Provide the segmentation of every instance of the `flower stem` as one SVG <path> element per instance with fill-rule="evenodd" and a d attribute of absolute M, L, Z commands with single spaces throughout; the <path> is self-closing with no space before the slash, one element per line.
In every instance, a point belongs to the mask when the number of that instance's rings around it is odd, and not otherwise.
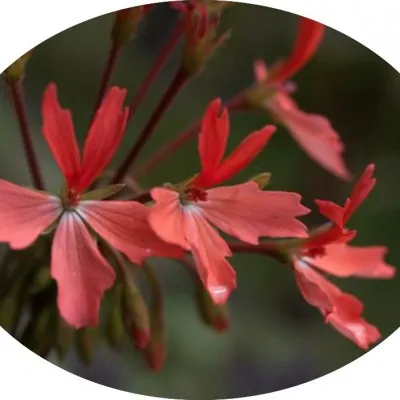
<path fill-rule="evenodd" d="M 94 117 L 97 110 L 100 106 L 103 98 L 110 84 L 119 56 L 121 52 L 121 45 L 115 41 L 113 41 L 110 48 L 109 53 L 104 70 L 101 80 L 99 89 L 95 105 L 92 116 L 92 121 Z"/>
<path fill-rule="evenodd" d="M 120 182 L 126 174 L 131 166 L 134 162 L 147 141 L 148 141 L 165 112 L 169 107 L 176 96 L 187 81 L 188 80 L 188 76 L 182 68 L 179 68 L 167 90 L 147 123 L 142 131 L 133 147 L 119 168 L 116 174 L 111 182 L 112 184 Z"/>
<path fill-rule="evenodd" d="M 37 157 L 34 148 L 30 128 L 28 122 L 27 112 L 24 99 L 24 94 L 22 80 L 17 81 L 19 82 L 9 84 L 11 96 L 15 112 L 18 122 L 23 143 L 24 150 L 30 173 L 32 182 L 36 189 L 41 190 L 45 189 Z"/>
<path fill-rule="evenodd" d="M 288 255 L 275 244 L 271 243 L 264 243 L 257 245 L 253 245 L 239 242 L 241 243 L 228 243 L 229 247 L 233 253 L 254 253 L 263 254 L 271 257 L 277 260 L 282 263 L 286 264 L 289 260 Z"/>
<path fill-rule="evenodd" d="M 142 82 L 137 91 L 129 107 L 129 112 L 128 121 L 132 118 L 136 112 L 143 99 L 147 93 L 151 85 L 165 64 L 169 56 L 172 52 L 179 41 L 181 37 L 183 32 L 182 26 L 179 22 L 175 27 L 170 36 L 164 44 L 159 53 L 152 67 Z"/>
<path fill-rule="evenodd" d="M 148 172 L 165 160 L 170 156 L 183 145 L 183 144 L 196 137 L 199 131 L 201 124 L 201 120 L 198 120 L 191 125 L 188 129 L 179 134 L 166 145 L 159 150 L 144 164 L 135 171 L 133 175 L 136 179 L 143 175 L 144 173 Z M 229 111 L 234 111 L 241 110 L 245 108 L 245 104 L 242 96 L 238 95 L 226 103 L 226 107 L 227 107 Z"/>

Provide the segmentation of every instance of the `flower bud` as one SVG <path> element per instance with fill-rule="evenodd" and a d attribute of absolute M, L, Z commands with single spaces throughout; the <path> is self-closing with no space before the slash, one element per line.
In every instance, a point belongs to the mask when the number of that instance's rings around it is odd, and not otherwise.
<path fill-rule="evenodd" d="M 255 182 L 258 186 L 260 190 L 263 190 L 270 182 L 272 174 L 270 173 L 261 173 L 251 178 L 250 181 L 251 181 Z"/>
<path fill-rule="evenodd" d="M 10 85 L 14 85 L 19 82 L 24 78 L 26 65 L 29 60 L 31 56 L 32 50 L 30 50 L 18 59 L 2 72 L 3 79 Z"/>
<path fill-rule="evenodd" d="M 75 331 L 75 346 L 77 354 L 81 361 L 86 365 L 90 365 L 92 360 L 95 345 L 95 341 L 94 330 L 89 328 L 84 328 Z"/>
<path fill-rule="evenodd" d="M 125 45 L 132 39 L 136 32 L 140 23 L 145 15 L 153 5 L 144 5 L 142 6 L 134 7 L 121 10 L 116 13 L 115 17 L 115 21 L 111 33 L 113 42 L 119 45 Z"/>
<path fill-rule="evenodd" d="M 63 319 L 59 318 L 58 320 L 57 341 L 55 348 L 57 354 L 60 360 L 63 360 L 70 348 L 72 336 L 72 329 Z"/>
<path fill-rule="evenodd" d="M 121 305 L 121 299 L 122 291 L 120 285 L 116 285 L 111 293 L 111 297 L 109 303 L 109 309 L 106 324 L 106 335 L 109 343 L 113 348 L 117 348 L 121 342 L 124 335 L 124 327 L 122 310 Z"/>

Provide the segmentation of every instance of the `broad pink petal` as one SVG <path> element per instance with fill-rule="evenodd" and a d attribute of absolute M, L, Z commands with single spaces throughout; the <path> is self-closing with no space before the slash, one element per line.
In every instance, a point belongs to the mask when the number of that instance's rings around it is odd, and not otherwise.
<path fill-rule="evenodd" d="M 229 131 L 229 116 L 226 108 L 221 108 L 221 99 L 217 98 L 211 102 L 206 111 L 202 121 L 201 130 L 199 136 L 199 152 L 202 168 L 202 173 L 207 174 L 215 171 L 219 165 L 225 152 Z"/>
<path fill-rule="evenodd" d="M 125 129 L 128 113 L 128 108 L 123 109 L 123 105 L 127 90 L 116 87 L 112 87 L 105 97 L 100 107 L 97 111 L 87 137 L 84 148 L 81 172 L 77 185 L 76 190 L 81 191 L 87 188 L 99 175 L 110 162 L 122 139 Z"/>
<path fill-rule="evenodd" d="M 104 239 L 116 249 L 122 252 L 133 262 L 140 265 L 146 258 L 151 257 L 182 258 L 184 254 L 183 250 L 179 247 L 163 241 L 154 233 L 150 226 L 148 221 L 149 209 L 145 206 L 139 203 L 131 201 L 82 201 L 79 206 L 77 211 L 81 216 L 92 228 L 96 232 Z"/>
<path fill-rule="evenodd" d="M 67 182 L 68 186 L 72 187 L 80 172 L 80 159 L 78 146 L 75 137 L 73 122 L 70 110 L 64 109 L 60 106 L 57 95 L 57 87 L 54 83 L 48 85 L 44 93 L 42 104 L 42 115 L 43 121 L 42 128 L 43 134 L 54 157 Z"/>
<path fill-rule="evenodd" d="M 282 92 L 277 92 L 272 98 L 266 102 L 266 107 L 288 130 L 292 136 L 312 159 L 324 168 L 332 173 L 336 176 L 345 180 L 349 180 L 351 175 L 347 168 L 343 157 L 344 147 L 342 142 L 338 134 L 333 128 L 328 120 L 324 117 L 319 115 L 306 113 L 300 110 L 295 103 L 289 96 Z"/>
<path fill-rule="evenodd" d="M 293 76 L 297 72 L 306 64 L 307 64 L 318 48 L 322 40 L 325 30 L 325 26 L 316 21 L 304 17 L 300 17 L 298 27 L 296 38 L 292 52 L 289 58 L 282 64 L 274 75 L 271 80 L 271 84 L 284 81 Z"/>
<path fill-rule="evenodd" d="M 259 131 L 255 131 L 248 135 L 239 145 L 223 162 L 215 172 L 212 179 L 209 183 L 209 186 L 215 186 L 231 178 L 245 168 L 263 149 L 277 128 L 271 125 L 268 125 Z"/>
<path fill-rule="evenodd" d="M 339 277 L 346 277 L 355 276 L 369 278 L 382 278 L 384 279 L 393 278 L 395 274 L 395 269 L 384 261 L 385 256 L 387 252 L 386 248 L 381 246 L 361 247 L 350 246 L 346 244 L 333 244 L 325 246 L 325 255 L 319 257 L 315 257 L 308 260 L 311 264 L 326 272 Z"/>
<path fill-rule="evenodd" d="M 0 242 L 7 242 L 11 248 L 20 249 L 30 246 L 37 238 L 47 228 L 58 218 L 62 211 L 60 201 L 57 197 L 53 196 L 37 191 L 27 189 L 4 180 L 0 180 Z"/>
<path fill-rule="evenodd" d="M 330 324 L 339 332 L 346 337 L 352 341 L 361 348 L 366 350 L 373 344 L 380 339 L 381 335 L 378 329 L 374 326 L 370 324 L 364 319 L 361 317 L 350 319 L 343 318 L 335 313 L 327 315 L 326 322 Z"/>
<path fill-rule="evenodd" d="M 255 182 L 249 182 L 239 185 L 214 188 L 207 191 L 207 201 L 201 201 L 196 204 L 203 210 L 203 215 L 212 223 L 223 231 L 248 243 L 257 244 L 259 236 L 280 237 L 307 237 L 307 228 L 295 218 L 306 214 L 310 211 L 300 203 L 301 198 L 298 194 L 286 192 L 261 191 Z"/>
<path fill-rule="evenodd" d="M 114 271 L 100 253 L 93 239 L 79 216 L 74 212 L 65 212 L 56 230 L 52 247 L 51 266 L 51 275 L 57 281 L 58 291 L 58 307 L 61 315 L 68 323 L 76 328 L 98 325 L 100 302 L 105 291 L 113 286 L 115 278 Z"/>

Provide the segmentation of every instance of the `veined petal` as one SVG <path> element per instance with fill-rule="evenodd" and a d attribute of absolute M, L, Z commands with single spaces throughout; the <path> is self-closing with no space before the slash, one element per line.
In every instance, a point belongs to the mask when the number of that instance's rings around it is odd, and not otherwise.
<path fill-rule="evenodd" d="M 64 109 L 60 106 L 57 95 L 57 87 L 54 83 L 48 85 L 44 93 L 42 104 L 42 116 L 43 120 L 42 127 L 43 134 L 48 145 L 58 165 L 64 176 L 69 187 L 72 187 L 80 172 L 80 160 L 79 151 L 75 136 L 72 118 L 70 110 Z"/>
<path fill-rule="evenodd" d="M 51 275 L 57 281 L 58 291 L 57 301 L 60 314 L 68 323 L 78 329 L 87 326 L 98 326 L 100 302 L 105 291 L 113 286 L 115 278 L 114 271 L 100 253 L 93 239 L 79 216 L 73 212 L 66 212 L 61 219 L 55 234 L 52 247 L 51 266 Z"/>
<path fill-rule="evenodd" d="M 324 117 L 319 115 L 306 113 L 300 110 L 295 103 L 289 96 L 282 92 L 278 92 L 270 99 L 266 103 L 266 107 L 288 130 L 292 136 L 310 157 L 321 166 L 338 177 L 344 180 L 349 180 L 351 175 L 345 164 L 343 156 L 344 148 L 343 144 L 338 134 L 333 128 L 328 120 Z"/>
<path fill-rule="evenodd" d="M 82 201 L 77 210 L 79 214 L 93 229 L 98 234 L 116 249 L 125 254 L 132 262 L 140 265 L 147 257 L 157 257 L 182 258 L 184 254 L 183 250 L 179 247 L 163 241 L 154 233 L 150 226 L 148 221 L 149 209 L 145 206 L 139 203 L 131 201 Z"/>
<path fill-rule="evenodd" d="M 325 29 L 324 25 L 310 19 L 304 17 L 300 17 L 296 38 L 292 52 L 290 56 L 279 68 L 271 79 L 271 84 L 281 82 L 286 80 L 292 76 L 302 68 L 306 64 L 307 64 L 318 48 L 322 40 Z"/>
<path fill-rule="evenodd" d="M 330 324 L 339 332 L 346 337 L 352 341 L 361 348 L 367 350 L 370 346 L 370 345 L 376 342 L 380 339 L 381 335 L 378 329 L 374 326 L 370 324 L 364 319 L 361 317 L 351 319 L 347 319 L 340 316 L 334 313 L 331 313 L 326 318 L 326 322 Z"/>
<path fill-rule="evenodd" d="M 123 109 L 123 104 L 126 94 L 126 90 L 116 87 L 112 87 L 105 97 L 95 116 L 87 137 L 84 148 L 81 172 L 77 185 L 76 190 L 81 191 L 87 188 L 99 175 L 110 162 L 122 139 L 125 129 L 128 113 L 128 108 Z"/>
<path fill-rule="evenodd" d="M 268 125 L 261 130 L 255 131 L 248 135 L 230 155 L 226 158 L 213 175 L 213 177 L 208 186 L 215 186 L 229 179 L 238 173 L 250 163 L 263 149 L 277 128 L 272 125 Z"/>
<path fill-rule="evenodd" d="M 380 246 L 362 247 L 350 246 L 346 244 L 330 244 L 325 247 L 325 255 L 307 260 L 314 266 L 326 272 L 339 277 L 347 277 L 354 276 L 368 278 L 382 278 L 384 279 L 393 278 L 395 274 L 395 268 L 383 261 L 388 250 L 384 247 Z"/>
<path fill-rule="evenodd" d="M 295 193 L 271 191 L 261 191 L 255 182 L 249 182 L 239 185 L 214 188 L 207 191 L 207 201 L 201 201 L 197 204 L 203 211 L 203 215 L 212 223 L 223 231 L 248 243 L 257 244 L 259 236 L 280 237 L 307 237 L 307 228 L 295 218 L 304 215 L 311 211 L 300 204 L 301 196 Z"/>
<path fill-rule="evenodd" d="M 221 99 L 217 98 L 211 102 L 206 111 L 202 121 L 201 130 L 199 136 L 199 152 L 202 168 L 201 173 L 208 174 L 214 172 L 219 165 L 225 152 L 229 131 L 229 116 L 226 108 L 221 108 Z"/>
<path fill-rule="evenodd" d="M 57 197 L 40 192 L 24 188 L 4 180 L 0 180 L 0 242 L 6 242 L 14 249 L 21 249 L 30 246 L 37 238 L 47 228 L 58 218 L 62 211 L 60 201 Z"/>

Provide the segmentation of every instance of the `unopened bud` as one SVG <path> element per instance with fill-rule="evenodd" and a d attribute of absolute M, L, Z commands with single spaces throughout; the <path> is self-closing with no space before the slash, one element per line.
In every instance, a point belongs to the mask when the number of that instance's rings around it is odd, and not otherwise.
<path fill-rule="evenodd" d="M 59 318 L 58 322 L 57 341 L 55 348 L 57 354 L 60 360 L 64 359 L 64 358 L 68 352 L 71 344 L 72 334 L 72 329 L 63 319 Z"/>
<path fill-rule="evenodd" d="M 116 13 L 115 17 L 115 21 L 112 30 L 112 39 L 116 44 L 121 45 L 125 45 L 132 39 L 136 32 L 140 23 L 148 10 L 149 10 L 151 6 L 147 6 L 143 5 L 143 6 L 134 7 L 121 10 Z"/>
<path fill-rule="evenodd" d="M 263 190 L 270 182 L 272 174 L 270 173 L 261 173 L 251 178 L 250 181 L 251 181 L 255 182 L 258 186 L 260 190 Z"/>
<path fill-rule="evenodd" d="M 123 314 L 123 320 L 128 334 L 135 345 L 139 348 L 143 348 L 147 346 L 150 338 L 150 321 L 148 308 L 139 290 L 133 281 L 125 282 L 122 288 L 121 306 Z"/>
<path fill-rule="evenodd" d="M 32 51 L 31 50 L 18 59 L 7 68 L 3 71 L 2 75 L 7 84 L 14 85 L 23 79 L 25 72 L 26 65 L 31 55 Z"/>
<path fill-rule="evenodd" d="M 93 357 L 95 342 L 94 331 L 89 328 L 83 328 L 75 331 L 75 346 L 77 354 L 82 362 L 87 365 L 90 365 Z"/>
<path fill-rule="evenodd" d="M 111 297 L 109 303 L 109 310 L 106 323 L 106 335 L 109 343 L 113 348 L 117 348 L 121 342 L 124 334 L 124 327 L 122 310 L 121 305 L 121 294 L 122 294 L 120 285 L 116 285 L 111 293 Z"/>
<path fill-rule="evenodd" d="M 199 312 L 205 324 L 214 329 L 218 332 L 221 333 L 229 330 L 229 318 L 228 311 L 225 305 L 216 305 L 212 300 L 209 294 L 205 289 L 201 282 L 199 281 L 196 288 L 196 295 Z"/>

